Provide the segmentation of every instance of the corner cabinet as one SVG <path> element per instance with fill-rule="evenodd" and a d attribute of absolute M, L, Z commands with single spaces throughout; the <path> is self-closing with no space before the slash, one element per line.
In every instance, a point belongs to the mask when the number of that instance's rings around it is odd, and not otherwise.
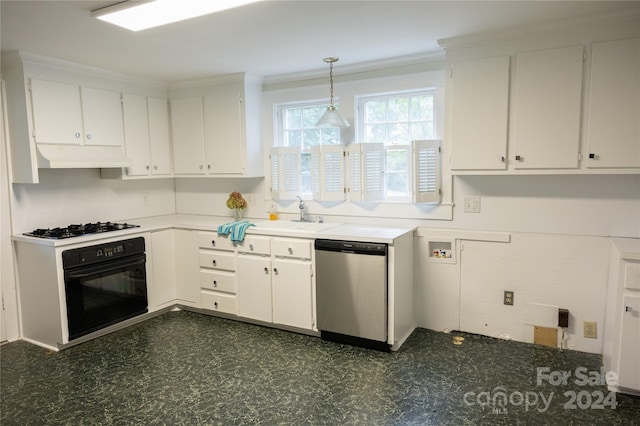
<path fill-rule="evenodd" d="M 640 168 L 640 38 L 634 38 L 593 44 L 591 55 L 591 74 L 588 115 L 586 159 L 588 168 Z"/>
<path fill-rule="evenodd" d="M 261 137 L 261 105 L 262 79 L 245 74 L 222 78 L 205 85 L 173 88 L 171 98 L 171 114 L 174 148 L 174 169 L 176 176 L 200 176 L 247 177 L 264 176 Z"/>

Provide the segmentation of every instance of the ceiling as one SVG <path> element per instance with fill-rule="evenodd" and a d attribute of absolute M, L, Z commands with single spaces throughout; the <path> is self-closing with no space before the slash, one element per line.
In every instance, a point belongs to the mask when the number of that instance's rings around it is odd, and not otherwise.
<path fill-rule="evenodd" d="M 238 72 L 246 72 L 269 77 L 326 70 L 323 57 L 335 56 L 341 58 L 334 68 L 338 75 L 340 66 L 379 62 L 389 58 L 418 56 L 441 51 L 436 40 L 505 28 L 534 25 L 550 22 L 561 22 L 592 15 L 613 13 L 640 3 L 627 1 L 400 1 L 270 0 L 190 20 L 135 33 L 89 17 L 91 10 L 115 3 L 119 0 L 34 1 L 30 0 L 14 1 L 0 0 L 2 50 L 18 50 L 112 70 L 130 75 L 170 82 Z"/>

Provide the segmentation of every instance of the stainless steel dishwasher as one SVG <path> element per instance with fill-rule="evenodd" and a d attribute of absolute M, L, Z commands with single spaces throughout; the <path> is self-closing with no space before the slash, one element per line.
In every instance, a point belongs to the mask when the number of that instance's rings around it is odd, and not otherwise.
<path fill-rule="evenodd" d="M 387 244 L 331 240 L 315 240 L 316 266 L 316 289 L 318 328 L 323 339 L 388 351 L 390 347 L 387 342 Z"/>

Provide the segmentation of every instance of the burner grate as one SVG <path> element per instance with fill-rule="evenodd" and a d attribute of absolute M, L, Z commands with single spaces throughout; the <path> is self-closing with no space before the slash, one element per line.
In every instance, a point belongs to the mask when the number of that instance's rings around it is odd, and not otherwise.
<path fill-rule="evenodd" d="M 71 238 L 91 234 L 110 232 L 133 228 L 139 227 L 140 226 L 126 223 L 102 222 L 94 222 L 96 223 L 78 224 L 72 224 L 65 227 L 47 228 L 48 229 L 40 228 L 36 229 L 28 233 L 24 233 L 24 235 L 40 238 L 55 239 L 60 239 Z"/>

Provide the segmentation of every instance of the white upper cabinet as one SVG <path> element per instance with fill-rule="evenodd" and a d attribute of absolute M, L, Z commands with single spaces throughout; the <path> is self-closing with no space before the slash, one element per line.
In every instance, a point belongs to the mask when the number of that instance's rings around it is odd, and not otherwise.
<path fill-rule="evenodd" d="M 128 158 L 132 160 L 132 165 L 126 171 L 126 176 L 166 176 L 171 175 L 171 144 L 169 132 L 168 106 L 165 99 L 155 98 L 129 94 L 123 94 L 123 109 L 125 136 L 125 148 Z"/>
<path fill-rule="evenodd" d="M 123 117 L 121 99 L 121 93 L 113 91 L 83 87 L 81 87 L 82 113 L 84 128 L 85 145 L 113 146 L 123 146 L 124 141 L 123 124 Z"/>
<path fill-rule="evenodd" d="M 588 168 L 640 168 L 640 38 L 634 38 L 593 44 L 591 58 L 591 74 L 587 134 L 586 163 Z"/>
<path fill-rule="evenodd" d="M 451 170 L 506 170 L 508 120 L 510 56 L 501 56 L 457 62 L 453 64 L 451 72 L 451 144 Z"/>
<path fill-rule="evenodd" d="M 35 79 L 31 79 L 30 84 L 35 143 L 74 145 L 115 146 L 122 146 L 124 140 L 121 96 L 120 92 L 78 86 L 71 84 Z"/>
<path fill-rule="evenodd" d="M 262 155 L 261 130 L 261 98 L 262 84 L 261 80 L 243 74 L 242 76 L 234 76 L 199 88 L 175 89 L 172 98 L 171 105 L 174 148 L 174 170 L 176 175 L 202 175 L 235 177 L 264 176 L 264 160 Z"/>
<path fill-rule="evenodd" d="M 511 155 L 515 169 L 554 169 L 577 168 L 579 164 L 580 126 L 583 60 L 583 46 L 572 46 L 563 48 L 521 53 L 516 56 L 516 63 L 513 132 L 514 147 Z"/>
<path fill-rule="evenodd" d="M 188 98 L 171 99 L 171 117 L 173 141 L 173 149 L 174 171 L 176 175 L 197 175 L 204 174 L 204 122 L 202 97 L 192 97 Z"/>
<path fill-rule="evenodd" d="M 36 143 L 69 144 L 83 144 L 82 108 L 80 98 L 79 86 L 70 84 L 47 81 L 35 79 L 30 79 L 30 85 L 34 133 Z"/>
<path fill-rule="evenodd" d="M 149 133 L 151 160 L 151 171 L 152 175 L 162 175 L 164 176 L 172 174 L 172 147 L 170 133 L 170 127 L 168 106 L 168 102 L 166 99 L 151 97 L 147 97 L 147 103 L 149 126 Z"/>

